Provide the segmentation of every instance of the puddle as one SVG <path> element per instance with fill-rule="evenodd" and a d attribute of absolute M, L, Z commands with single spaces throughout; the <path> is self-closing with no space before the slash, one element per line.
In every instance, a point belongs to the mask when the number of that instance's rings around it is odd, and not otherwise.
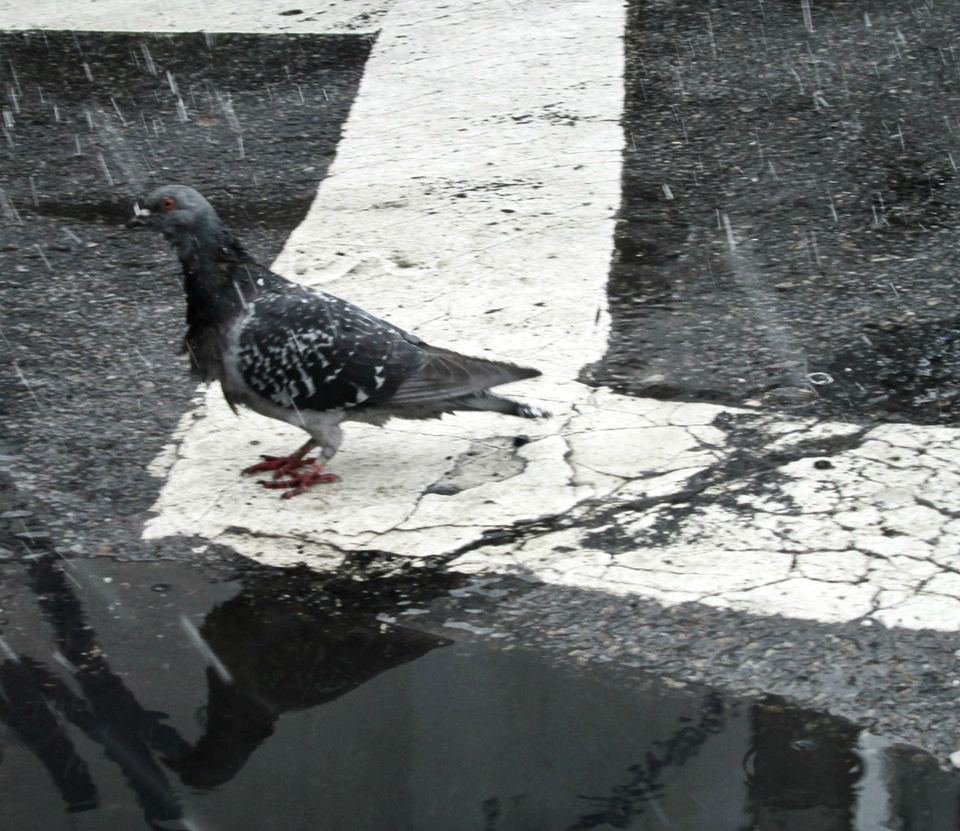
<path fill-rule="evenodd" d="M 31 563 L 5 566 L 0 651 L 0 812 L 5 826 L 22 831 L 125 828 L 254 830 L 304 828 L 441 831 L 526 831 L 630 828 L 721 829 L 957 829 L 958 778 L 940 771 L 929 754 L 872 736 L 847 721 L 791 706 L 776 698 L 749 700 L 726 697 L 713 690 L 671 685 L 609 666 L 560 664 L 532 652 L 451 640 L 462 633 L 439 625 L 421 629 L 433 599 L 457 597 L 470 607 L 464 578 L 361 561 L 345 573 L 330 575 L 257 569 L 236 582 L 205 578 L 197 570 L 168 563 L 62 562 L 43 554 Z"/>

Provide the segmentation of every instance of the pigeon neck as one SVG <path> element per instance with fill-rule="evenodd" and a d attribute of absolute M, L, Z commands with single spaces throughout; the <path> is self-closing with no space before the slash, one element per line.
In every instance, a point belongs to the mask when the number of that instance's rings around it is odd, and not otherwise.
<path fill-rule="evenodd" d="M 174 226 L 164 233 L 177 249 L 177 255 L 186 268 L 187 263 L 193 261 L 205 253 L 215 251 L 220 248 L 240 249 L 237 239 L 220 221 L 216 214 L 211 213 L 198 216 L 191 227 Z"/>
<path fill-rule="evenodd" d="M 234 235 L 218 222 L 214 227 L 205 228 L 197 227 L 190 235 L 181 235 L 175 241 L 185 280 L 184 285 L 188 306 L 188 321 L 200 323 L 211 323 L 219 319 L 229 318 L 245 305 L 247 292 L 245 282 L 242 287 L 240 278 L 253 262 Z"/>

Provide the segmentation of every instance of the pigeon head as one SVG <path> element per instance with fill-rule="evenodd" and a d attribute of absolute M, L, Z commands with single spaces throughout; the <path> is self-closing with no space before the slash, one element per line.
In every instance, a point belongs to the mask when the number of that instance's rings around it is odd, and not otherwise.
<path fill-rule="evenodd" d="M 155 190 L 141 202 L 134 205 L 135 215 L 130 224 L 158 231 L 176 247 L 181 258 L 188 256 L 195 250 L 221 245 L 227 232 L 215 210 L 205 198 L 193 188 L 182 185 L 165 185 Z"/>

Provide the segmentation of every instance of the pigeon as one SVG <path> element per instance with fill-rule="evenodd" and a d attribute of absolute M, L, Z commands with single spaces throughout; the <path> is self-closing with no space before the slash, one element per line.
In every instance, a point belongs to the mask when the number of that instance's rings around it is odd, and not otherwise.
<path fill-rule="evenodd" d="M 414 335 L 338 297 L 291 282 L 255 261 L 201 193 L 185 185 L 161 186 L 136 205 L 129 224 L 159 231 L 174 247 L 182 267 L 187 329 L 182 343 L 194 375 L 207 383 L 218 381 L 233 412 L 240 406 L 302 428 L 311 438 L 289 456 L 264 456 L 243 473 L 273 472 L 262 485 L 284 490 L 283 498 L 300 495 L 316 483 L 336 481 L 339 477 L 323 469 L 341 446 L 343 421 L 358 421 L 381 426 L 391 418 L 424 419 L 458 411 L 492 411 L 525 418 L 549 417 L 545 410 L 490 392 L 492 387 L 541 375 L 539 370 L 466 355 L 429 345 Z"/>

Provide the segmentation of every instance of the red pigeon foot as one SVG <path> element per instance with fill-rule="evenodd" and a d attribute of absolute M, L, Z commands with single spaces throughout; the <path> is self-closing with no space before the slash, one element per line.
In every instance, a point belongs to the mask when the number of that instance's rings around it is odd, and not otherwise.
<path fill-rule="evenodd" d="M 307 471 L 297 472 L 291 472 L 289 479 L 260 480 L 260 484 L 264 487 L 270 489 L 291 488 L 282 494 L 282 498 L 287 499 L 304 493 L 313 485 L 319 482 L 332 482 L 339 481 L 339 476 L 335 474 L 322 472 L 322 464 L 316 464 Z"/>
<path fill-rule="evenodd" d="M 244 475 L 267 471 L 274 471 L 274 478 L 277 479 L 284 475 L 291 474 L 299 468 L 316 462 L 315 458 L 304 458 L 296 453 L 288 456 L 282 456 L 260 455 L 264 461 L 251 465 L 243 470 Z"/>

